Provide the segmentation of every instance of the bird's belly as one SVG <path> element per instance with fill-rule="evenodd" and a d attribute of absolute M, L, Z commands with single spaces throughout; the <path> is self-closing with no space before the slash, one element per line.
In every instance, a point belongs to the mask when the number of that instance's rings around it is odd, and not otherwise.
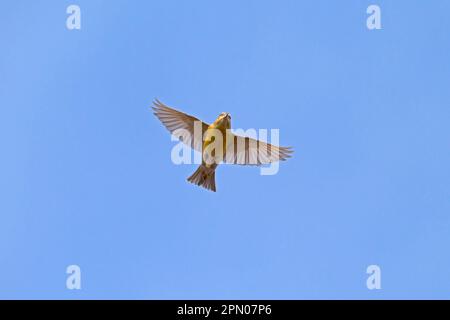
<path fill-rule="evenodd" d="M 218 164 L 219 164 L 223 161 L 226 148 L 226 143 L 225 139 L 217 139 L 207 135 L 204 142 L 202 152 L 202 161 L 205 166 L 209 168 L 216 168 Z"/>

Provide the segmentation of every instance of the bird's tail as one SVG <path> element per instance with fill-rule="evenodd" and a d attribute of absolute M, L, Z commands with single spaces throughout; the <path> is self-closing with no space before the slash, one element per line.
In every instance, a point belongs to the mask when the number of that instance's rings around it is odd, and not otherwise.
<path fill-rule="evenodd" d="M 209 168 L 201 164 L 198 168 L 187 180 L 192 183 L 205 188 L 214 192 L 216 192 L 215 177 L 215 169 Z"/>

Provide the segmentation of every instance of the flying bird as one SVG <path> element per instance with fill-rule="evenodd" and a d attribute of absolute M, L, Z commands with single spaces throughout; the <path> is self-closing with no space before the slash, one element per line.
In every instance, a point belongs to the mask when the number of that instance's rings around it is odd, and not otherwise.
<path fill-rule="evenodd" d="M 258 140 L 241 136 L 231 133 L 231 115 L 226 112 L 222 112 L 215 121 L 211 124 L 206 123 L 192 116 L 172 108 L 164 104 L 157 99 L 153 103 L 152 108 L 156 116 L 171 133 L 177 135 L 181 141 L 193 149 L 202 153 L 202 163 L 198 168 L 187 180 L 192 183 L 212 191 L 216 193 L 215 174 L 215 170 L 220 163 L 226 163 L 242 165 L 255 165 L 257 166 L 285 160 L 291 157 L 293 151 L 291 147 L 285 147 L 277 146 Z M 223 138 L 221 148 L 214 148 L 213 145 L 217 138 L 217 134 L 221 134 Z M 202 131 L 196 135 L 195 128 L 199 128 Z"/>

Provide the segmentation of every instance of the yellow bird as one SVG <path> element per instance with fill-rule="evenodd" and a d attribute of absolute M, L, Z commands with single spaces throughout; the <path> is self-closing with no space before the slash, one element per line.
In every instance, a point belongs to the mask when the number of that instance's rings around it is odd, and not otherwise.
<path fill-rule="evenodd" d="M 222 112 L 214 122 L 210 125 L 194 117 L 169 107 L 156 99 L 153 103 L 153 110 L 155 115 L 170 132 L 179 135 L 181 132 L 181 141 L 196 150 L 202 153 L 202 163 L 199 167 L 187 180 L 192 183 L 212 191 L 216 193 L 215 175 L 215 171 L 218 165 L 223 162 L 227 163 L 243 165 L 258 165 L 267 164 L 278 161 L 283 161 L 291 157 L 293 151 L 291 147 L 284 147 L 276 146 L 262 141 L 236 135 L 231 133 L 231 117 L 229 113 Z M 212 146 L 220 134 L 222 138 L 222 144 L 219 148 Z M 200 135 L 196 135 L 195 131 L 196 126 L 201 129 Z"/>

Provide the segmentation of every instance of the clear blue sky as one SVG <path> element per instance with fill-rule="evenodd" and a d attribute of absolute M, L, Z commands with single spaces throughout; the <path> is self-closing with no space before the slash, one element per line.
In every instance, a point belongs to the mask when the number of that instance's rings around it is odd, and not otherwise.
<path fill-rule="evenodd" d="M 0 13 L 0 298 L 56 298 L 60 299 L 99 298 L 257 298 L 278 299 L 327 298 L 450 298 L 450 41 L 449 1 L 206 1 L 85 1 L 10 1 L 2 1 Z M 280 128 L 281 143 L 295 147 L 295 157 L 282 165 L 276 176 L 261 176 L 257 168 L 222 166 L 217 171 L 218 193 L 211 193 L 185 182 L 196 165 L 175 166 L 169 158 L 174 141 L 148 109 L 154 97 L 210 122 L 222 111 L 231 112 L 235 128 Z M 66 266 L 77 263 L 82 268 L 82 291 L 66 290 Z M 82 30 L 66 30 L 66 7 L 75 2 L 82 9 Z M 366 27 L 366 7 L 375 2 L 382 10 L 382 30 L 369 31 Z M 366 289 L 366 268 L 375 263 L 382 269 L 382 290 Z"/>

